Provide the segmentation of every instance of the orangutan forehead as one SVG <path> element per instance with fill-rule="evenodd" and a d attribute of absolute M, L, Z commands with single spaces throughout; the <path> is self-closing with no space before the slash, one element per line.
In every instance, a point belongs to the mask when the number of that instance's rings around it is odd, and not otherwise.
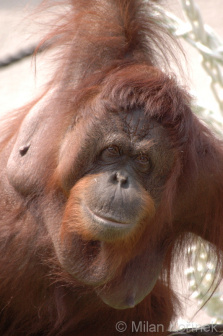
<path fill-rule="evenodd" d="M 154 121 L 150 120 L 149 119 L 145 117 L 144 111 L 141 109 L 135 109 L 130 111 L 122 113 L 121 114 L 120 116 L 124 125 L 124 131 L 129 134 L 130 137 L 140 137 L 144 138 L 148 133 L 150 129 L 154 127 Z"/>
<path fill-rule="evenodd" d="M 144 113 L 143 109 L 137 108 L 136 109 L 127 111 L 123 111 L 112 113 L 111 118 L 111 120 L 107 119 L 107 124 L 110 124 L 110 130 L 114 130 L 114 133 L 119 133 L 120 131 L 132 140 L 137 140 L 150 139 L 154 137 L 158 140 L 160 132 L 163 133 L 162 129 L 163 129 L 162 125 L 152 118 L 151 118 Z"/>

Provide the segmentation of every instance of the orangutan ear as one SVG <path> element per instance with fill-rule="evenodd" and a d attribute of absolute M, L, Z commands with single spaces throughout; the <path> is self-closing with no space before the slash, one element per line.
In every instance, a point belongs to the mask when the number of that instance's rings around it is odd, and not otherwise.
<path fill-rule="evenodd" d="M 28 114 L 24 120 L 21 126 L 15 143 L 7 164 L 7 174 L 10 184 L 20 193 L 25 195 L 36 192 L 39 189 L 44 185 L 53 165 L 54 165 L 53 154 L 60 138 L 59 134 L 61 134 L 61 127 L 59 122 L 55 123 L 55 112 L 52 116 L 52 111 L 46 108 L 41 109 L 39 102 Z"/>

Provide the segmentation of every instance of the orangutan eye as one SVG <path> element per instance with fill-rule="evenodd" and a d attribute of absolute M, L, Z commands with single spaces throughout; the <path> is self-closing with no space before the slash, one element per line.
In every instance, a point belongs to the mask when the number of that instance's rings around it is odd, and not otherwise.
<path fill-rule="evenodd" d="M 134 160 L 136 164 L 137 169 L 142 172 L 147 174 L 151 169 L 152 168 L 151 159 L 147 154 L 141 153 L 140 155 L 136 156 Z"/>
<path fill-rule="evenodd" d="M 121 149 L 116 145 L 112 145 L 108 147 L 103 150 L 101 154 L 101 158 L 103 161 L 114 162 L 114 160 L 116 161 L 121 155 Z"/>
<path fill-rule="evenodd" d="M 148 156 L 144 154 L 141 154 L 139 155 L 134 159 L 139 163 L 142 164 L 147 164 L 151 161 L 150 160 Z"/>
<path fill-rule="evenodd" d="M 111 146 L 110 146 L 103 151 L 108 155 L 113 156 L 119 156 L 121 153 L 121 151 L 119 147 L 115 145 Z"/>

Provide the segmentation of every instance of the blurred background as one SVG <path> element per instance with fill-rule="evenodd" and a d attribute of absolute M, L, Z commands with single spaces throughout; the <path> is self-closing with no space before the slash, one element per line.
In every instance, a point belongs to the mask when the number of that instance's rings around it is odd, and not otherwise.
<path fill-rule="evenodd" d="M 37 43 L 46 30 L 44 23 L 49 19 L 50 13 L 42 14 L 37 18 L 32 15 L 35 8 L 40 2 L 40 0 L 0 0 L 0 60 L 17 53 L 20 50 Z M 8 113 L 12 109 L 17 108 L 28 102 L 39 93 L 53 71 L 53 65 L 49 64 L 50 57 L 44 54 L 39 55 L 36 63 L 29 57 L 19 62 L 4 68 L 0 68 L 0 114 Z M 182 41 L 183 46 L 187 59 L 184 65 L 185 73 L 182 80 L 184 84 L 199 102 L 202 105 L 220 115 L 219 106 L 210 88 L 211 79 L 204 70 L 201 65 L 201 54 L 194 48 L 186 42 Z M 209 323 L 213 321 L 213 317 L 209 315 L 204 309 L 194 316 L 198 308 L 198 301 L 193 294 L 190 293 L 188 282 L 185 275 L 185 281 L 180 282 L 176 281 L 176 290 L 180 292 L 181 297 L 184 302 L 184 307 L 179 320 L 179 325 L 185 327 L 185 323 L 193 321 L 201 325 Z M 204 22 L 211 27 L 219 36 L 223 41 L 223 4 L 222 0 L 194 0 L 200 9 Z M 183 13 L 180 1 L 176 0 L 165 1 L 166 10 L 173 13 L 182 20 L 186 20 Z"/>

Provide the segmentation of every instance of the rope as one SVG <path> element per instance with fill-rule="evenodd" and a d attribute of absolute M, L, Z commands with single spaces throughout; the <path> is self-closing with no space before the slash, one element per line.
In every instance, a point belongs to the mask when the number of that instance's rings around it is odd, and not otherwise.
<path fill-rule="evenodd" d="M 211 79 L 211 88 L 223 114 L 223 75 L 222 71 L 223 61 L 223 44 L 220 38 L 209 26 L 204 23 L 200 10 L 194 0 L 180 0 L 185 14 L 188 21 L 184 22 L 171 13 L 168 12 L 157 6 L 158 13 L 161 14 L 161 19 L 164 23 L 169 31 L 176 37 L 185 39 L 189 43 L 198 50 L 202 57 L 202 65 L 205 70 Z"/>
<path fill-rule="evenodd" d="M 22 60 L 33 55 L 35 52 L 37 45 L 31 45 L 24 49 L 19 50 L 16 54 L 6 56 L 4 59 L 0 60 L 0 68 L 3 68 L 9 66 Z M 47 48 L 49 47 L 49 44 L 45 44 L 47 45 L 41 46 L 42 47 L 38 48 L 37 53 L 41 53 L 42 52 Z"/>

